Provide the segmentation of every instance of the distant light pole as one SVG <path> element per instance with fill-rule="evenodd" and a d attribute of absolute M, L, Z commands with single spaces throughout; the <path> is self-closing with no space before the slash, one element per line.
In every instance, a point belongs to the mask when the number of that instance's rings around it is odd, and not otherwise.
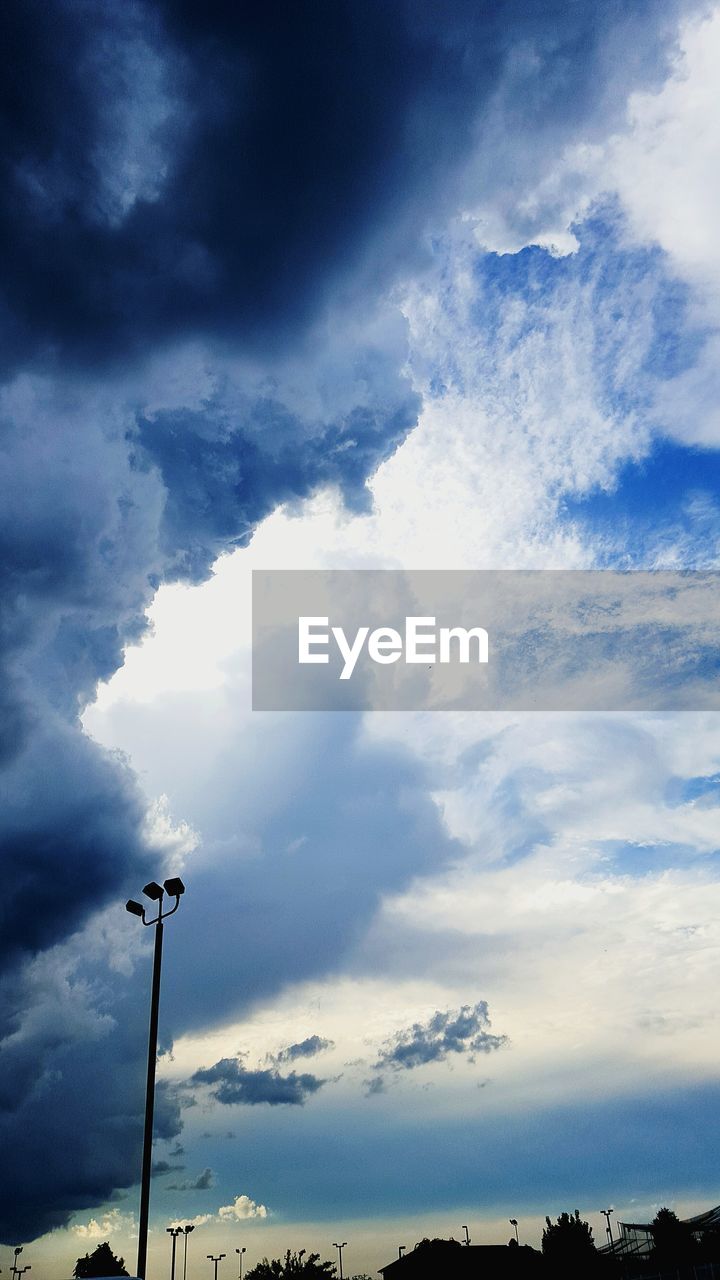
<path fill-rule="evenodd" d="M 184 1235 L 184 1250 L 183 1273 L 183 1280 L 186 1280 L 187 1272 L 187 1252 L 188 1236 L 194 1229 L 194 1224 L 186 1224 L 183 1229 Z"/>
<path fill-rule="evenodd" d="M 14 1250 L 14 1254 L 12 1272 L 15 1279 L 33 1268 L 29 1264 L 22 1268 L 19 1268 L 17 1264 L 19 1255 L 23 1252 L 23 1246 L 17 1246 Z"/>
<path fill-rule="evenodd" d="M 238 1280 L 242 1280 L 243 1266 L 243 1256 L 246 1251 L 245 1247 L 240 1248 L 236 1248 L 235 1251 L 238 1256 Z"/>
<path fill-rule="evenodd" d="M 179 876 L 165 879 L 163 887 L 153 880 L 143 888 L 143 893 L 152 901 L 157 902 L 157 916 L 150 920 L 146 919 L 145 907 L 140 903 L 130 899 L 126 904 L 126 910 L 141 919 L 144 926 L 155 926 L 155 937 L 152 979 L 147 1068 L 140 1207 L 138 1239 L 137 1276 L 144 1280 L 146 1275 L 150 1190 L 156 1064 L 163 932 L 163 921 L 178 909 L 180 898 L 185 891 L 185 886 Z M 163 913 L 163 899 L 166 892 L 175 899 L 174 907 Z"/>
<path fill-rule="evenodd" d="M 348 1242 L 336 1243 L 338 1242 L 333 1242 L 334 1247 L 338 1250 L 339 1258 L 339 1280 L 343 1280 L 343 1267 L 342 1252 Z"/>
<path fill-rule="evenodd" d="M 470 1242 L 469 1231 L 468 1226 L 463 1224 L 461 1229 L 465 1232 L 465 1239 L 464 1244 L 468 1246 L 470 1245 L 471 1241 Z"/>
<path fill-rule="evenodd" d="M 609 1242 L 611 1249 L 614 1249 L 614 1243 L 610 1220 L 610 1215 L 614 1213 L 614 1209 L 612 1207 L 601 1211 L 602 1215 L 606 1217 L 606 1226 Z"/>
<path fill-rule="evenodd" d="M 218 1266 L 219 1262 L 227 1256 L 223 1253 L 216 1256 L 210 1255 L 206 1255 L 208 1259 L 214 1263 L 214 1280 L 217 1280 Z"/>
<path fill-rule="evenodd" d="M 402 1257 L 407 1247 L 403 1245 L 399 1245 L 401 1246 L 398 1246 L 398 1258 Z"/>
<path fill-rule="evenodd" d="M 175 1227 L 169 1227 L 166 1229 L 167 1233 L 171 1234 L 172 1240 L 171 1267 L 171 1280 L 175 1280 L 175 1268 L 176 1248 L 177 1238 L 182 1232 L 182 1228 L 179 1226 Z"/>
<path fill-rule="evenodd" d="M 518 1227 L 518 1221 L 514 1218 L 509 1220 L 510 1224 L 514 1227 L 515 1233 L 516 1243 L 519 1244 Z"/>

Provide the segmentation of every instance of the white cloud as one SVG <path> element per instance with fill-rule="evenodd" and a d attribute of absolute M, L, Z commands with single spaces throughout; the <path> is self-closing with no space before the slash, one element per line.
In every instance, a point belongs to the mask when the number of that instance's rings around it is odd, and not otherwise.
<path fill-rule="evenodd" d="M 79 1224 L 72 1226 L 71 1231 L 78 1238 L 90 1241 L 104 1241 L 113 1235 L 122 1234 L 127 1234 L 132 1237 L 137 1234 L 137 1227 L 133 1213 L 123 1213 L 117 1209 L 111 1209 L 105 1213 L 98 1219 L 92 1218 L 85 1224 Z"/>
<path fill-rule="evenodd" d="M 235 1197 L 232 1204 L 219 1207 L 218 1216 L 220 1220 L 244 1220 L 256 1218 L 265 1218 L 269 1215 L 266 1206 L 257 1203 L 246 1195 L 242 1194 Z"/>

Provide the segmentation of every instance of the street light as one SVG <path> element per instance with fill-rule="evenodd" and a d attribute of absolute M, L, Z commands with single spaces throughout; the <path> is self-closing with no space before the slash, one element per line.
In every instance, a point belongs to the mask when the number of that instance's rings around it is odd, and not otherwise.
<path fill-rule="evenodd" d="M 171 1269 L 171 1280 L 175 1280 L 175 1268 L 176 1248 L 177 1238 L 182 1232 L 182 1228 L 179 1226 L 175 1227 L 169 1227 L 166 1229 L 167 1233 L 171 1234 L 172 1240 Z"/>
<path fill-rule="evenodd" d="M 142 1164 L 140 1210 L 138 1240 L 137 1275 L 141 1280 L 145 1280 L 147 1261 L 147 1248 L 152 1152 L 152 1144 L 157 1048 L 159 1005 L 163 931 L 163 921 L 178 909 L 180 898 L 185 891 L 184 885 L 178 876 L 165 880 L 163 887 L 153 880 L 142 889 L 145 896 L 158 904 L 156 917 L 148 921 L 144 905 L 130 899 L 126 904 L 126 910 L 141 919 L 144 926 L 155 926 L 155 936 L 151 994 Z M 165 892 L 176 899 L 174 905 L 169 911 L 163 912 L 163 900 Z"/>
<path fill-rule="evenodd" d="M 184 1251 L 183 1274 L 183 1280 L 186 1280 L 187 1272 L 187 1237 L 194 1229 L 194 1224 L 186 1224 L 183 1229 L 184 1235 Z"/>
<path fill-rule="evenodd" d="M 509 1220 L 510 1224 L 514 1227 L 515 1233 L 516 1243 L 519 1244 L 518 1227 L 518 1221 L 514 1218 Z"/>
<path fill-rule="evenodd" d="M 210 1255 L 206 1255 L 208 1259 L 214 1263 L 214 1280 L 217 1280 L 218 1264 L 220 1260 L 224 1259 L 227 1256 L 223 1253 L 216 1256 Z"/>
<path fill-rule="evenodd" d="M 27 1265 L 23 1268 L 19 1268 L 17 1264 L 19 1255 L 23 1252 L 23 1246 L 18 1246 L 14 1248 L 14 1253 L 12 1273 L 16 1280 L 17 1280 L 17 1277 L 32 1269 L 31 1265 Z"/>
<path fill-rule="evenodd" d="M 238 1256 L 238 1280 L 242 1280 L 243 1264 L 243 1256 L 246 1251 L 245 1247 L 240 1248 L 236 1248 L 235 1251 Z"/>
<path fill-rule="evenodd" d="M 468 1246 L 470 1245 L 470 1240 L 468 1226 L 463 1224 L 461 1229 L 465 1231 L 465 1239 L 464 1244 Z"/>
<path fill-rule="evenodd" d="M 606 1217 L 606 1226 L 609 1242 L 611 1249 L 614 1249 L 614 1243 L 610 1220 L 610 1216 L 615 1210 L 611 1207 L 600 1211 L 602 1215 Z"/>
<path fill-rule="evenodd" d="M 402 1257 L 407 1247 L 403 1245 L 399 1245 L 401 1246 L 398 1246 L 398 1258 Z"/>
<path fill-rule="evenodd" d="M 347 1243 L 347 1242 L 338 1243 L 333 1241 L 333 1246 L 338 1250 L 339 1258 L 339 1280 L 343 1280 L 343 1271 L 342 1252 Z"/>

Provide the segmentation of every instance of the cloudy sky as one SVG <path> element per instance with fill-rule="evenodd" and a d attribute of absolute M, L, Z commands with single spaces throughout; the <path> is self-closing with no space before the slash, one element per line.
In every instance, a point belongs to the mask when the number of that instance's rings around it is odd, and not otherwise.
<path fill-rule="evenodd" d="M 720 198 L 720 9 L 692 0 L 445 0 L 294 2 L 19 0 L 4 7 L 1 248 L 0 842 L 3 853 L 0 1118 L 0 1241 L 25 1244 L 34 1274 L 60 1280 L 95 1242 L 108 1239 L 134 1270 L 151 940 L 122 906 L 149 878 L 182 873 L 188 892 L 166 933 L 150 1276 L 168 1264 L 167 1224 L 192 1221 L 189 1280 L 209 1276 L 208 1252 L 247 1257 L 347 1240 L 346 1273 L 375 1269 L 428 1233 L 505 1242 L 511 1216 L 534 1244 L 543 1215 L 581 1207 L 603 1239 L 601 1207 L 636 1221 L 665 1203 L 687 1212 L 717 1204 L 718 1052 L 720 725 L 717 714 L 253 713 L 250 708 L 250 582 L 256 568 L 696 568 L 717 566 L 720 541 Z"/>

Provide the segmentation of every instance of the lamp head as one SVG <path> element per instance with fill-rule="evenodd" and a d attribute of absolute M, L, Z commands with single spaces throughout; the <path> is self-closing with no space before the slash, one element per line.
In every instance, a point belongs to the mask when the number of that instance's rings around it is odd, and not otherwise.
<path fill-rule="evenodd" d="M 192 1232 L 195 1228 L 194 1224 L 188 1224 L 184 1226 L 184 1231 L 186 1235 Z"/>
<path fill-rule="evenodd" d="M 185 887 L 183 882 L 180 877 L 172 877 L 164 880 L 164 890 L 170 895 L 178 897 L 182 895 L 185 891 Z"/>
<path fill-rule="evenodd" d="M 127 901 L 126 906 L 126 910 L 135 916 L 142 917 L 144 909 L 140 903 L 132 899 Z"/>
<path fill-rule="evenodd" d="M 143 893 L 150 899 L 155 901 L 159 900 L 163 897 L 164 891 L 163 887 L 153 880 L 143 887 Z"/>

